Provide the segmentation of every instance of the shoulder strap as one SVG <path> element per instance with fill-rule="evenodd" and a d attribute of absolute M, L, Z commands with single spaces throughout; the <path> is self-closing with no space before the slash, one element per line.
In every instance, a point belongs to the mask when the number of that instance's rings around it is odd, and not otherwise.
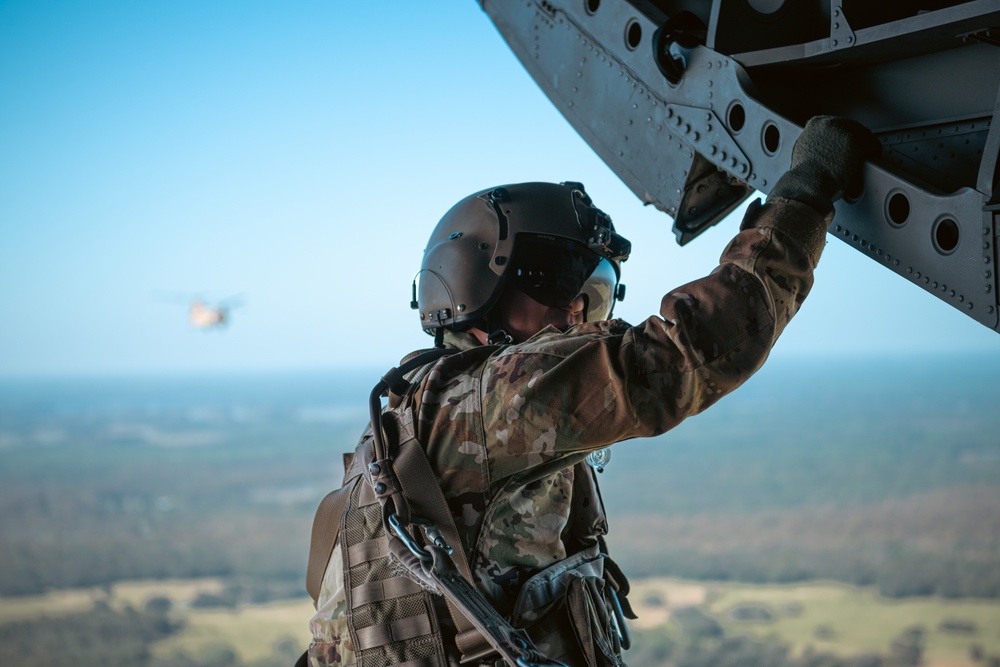
<path fill-rule="evenodd" d="M 452 514 L 425 452 L 414 435 L 412 406 L 382 417 L 382 424 L 400 440 L 393 458 L 378 464 L 381 474 L 370 480 L 382 505 L 390 551 L 405 568 L 444 597 L 457 629 L 456 642 L 465 662 L 487 656 L 495 651 L 512 665 L 524 665 L 560 667 L 561 663 L 548 660 L 535 647 L 525 632 L 512 626 L 484 597 L 473 585 L 471 570 Z M 403 521 L 398 511 L 397 496 L 402 498 L 409 519 Z M 390 473 L 384 466 L 389 463 Z"/>
<path fill-rule="evenodd" d="M 313 522 L 306 579 L 306 589 L 315 604 L 317 603 L 323 578 L 339 534 L 342 516 L 347 506 L 354 485 L 349 483 L 351 479 L 355 478 L 362 473 L 354 464 L 354 453 L 344 455 L 344 479 L 342 487 L 331 492 L 320 503 Z M 376 389 L 379 395 L 386 390 L 402 395 L 409 386 L 405 375 L 420 366 L 424 366 L 453 351 L 440 348 L 436 348 L 416 354 L 399 367 L 392 369 L 384 375 Z"/>
<path fill-rule="evenodd" d="M 323 578 L 337 539 L 341 524 L 341 519 L 355 484 L 348 484 L 329 493 L 320 504 L 313 522 L 306 581 L 306 588 L 315 605 L 318 601 Z"/>
<path fill-rule="evenodd" d="M 425 451 L 415 436 L 413 404 L 408 400 L 396 410 L 375 413 L 377 395 L 373 392 L 372 421 L 375 437 L 374 460 L 368 463 L 366 476 L 382 506 L 384 523 L 390 551 L 416 577 L 444 596 L 457 630 L 456 642 L 465 662 L 497 652 L 511 665 L 529 665 L 558 667 L 562 664 L 548 660 L 535 648 L 525 631 L 514 628 L 484 597 L 474 586 L 471 570 L 452 514 Z M 383 392 L 391 386 L 391 371 L 383 380 Z M 397 394 L 409 389 L 399 384 Z"/>
<path fill-rule="evenodd" d="M 355 453 L 343 453 L 344 473 L 342 487 L 331 492 L 322 500 L 317 510 L 313 523 L 306 580 L 306 589 L 315 604 L 317 604 L 323 578 L 340 531 L 342 516 L 346 509 L 354 484 L 350 483 L 360 477 L 361 471 L 354 466 Z"/>
<path fill-rule="evenodd" d="M 385 374 L 370 396 L 372 442 L 356 451 L 347 480 L 363 475 L 381 506 L 389 550 L 409 572 L 444 596 L 457 630 L 457 643 L 465 661 L 487 656 L 495 651 L 511 665 L 539 667 L 566 667 L 544 657 L 535 647 L 525 631 L 515 628 L 495 610 L 473 584 L 471 571 L 450 509 L 424 450 L 415 437 L 412 405 L 407 401 L 398 409 L 383 413 L 380 399 L 389 391 L 399 396 L 407 394 L 412 386 L 405 376 L 416 368 L 425 367 L 454 350 L 436 348 L 419 354 Z M 327 494 L 321 504 L 314 522 L 306 588 L 315 602 L 339 531 L 341 520 L 357 481 Z"/>

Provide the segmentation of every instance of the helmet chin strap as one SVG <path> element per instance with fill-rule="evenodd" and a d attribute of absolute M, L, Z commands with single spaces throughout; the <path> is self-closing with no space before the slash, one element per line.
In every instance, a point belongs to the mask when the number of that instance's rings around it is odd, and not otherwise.
<path fill-rule="evenodd" d="M 514 340 L 512 336 L 508 334 L 503 328 L 497 329 L 488 335 L 487 342 L 490 345 L 506 345 L 513 344 Z"/>
<path fill-rule="evenodd" d="M 503 327 L 502 321 L 495 307 L 483 317 L 469 324 L 468 329 L 476 329 L 484 333 L 487 345 L 514 344 L 514 339 Z"/>
<path fill-rule="evenodd" d="M 502 319 L 498 308 L 495 305 L 487 314 L 485 319 L 483 331 L 487 333 L 487 342 L 489 345 L 512 344 L 514 340 L 503 327 Z"/>

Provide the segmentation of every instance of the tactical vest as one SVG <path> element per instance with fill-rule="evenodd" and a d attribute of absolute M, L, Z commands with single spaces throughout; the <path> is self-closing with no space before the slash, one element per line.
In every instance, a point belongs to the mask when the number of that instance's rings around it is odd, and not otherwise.
<path fill-rule="evenodd" d="M 607 522 L 594 470 L 579 456 L 565 464 L 574 468 L 572 506 L 563 536 L 567 557 L 541 570 L 523 584 L 509 619 L 500 615 L 475 588 L 468 560 L 440 485 L 414 432 L 414 389 L 444 350 L 432 350 L 389 372 L 371 394 L 371 425 L 352 455 L 345 455 L 344 485 L 323 499 L 314 522 L 306 587 L 315 602 L 339 536 L 349 632 L 358 667 L 447 667 L 459 664 L 474 665 L 624 667 L 620 653 L 630 645 L 624 618 L 635 618 L 627 602 L 628 582 L 605 549 Z M 497 491 L 490 504 L 503 502 L 533 480 L 522 479 Z M 380 397 L 390 395 L 389 407 L 382 409 Z"/>

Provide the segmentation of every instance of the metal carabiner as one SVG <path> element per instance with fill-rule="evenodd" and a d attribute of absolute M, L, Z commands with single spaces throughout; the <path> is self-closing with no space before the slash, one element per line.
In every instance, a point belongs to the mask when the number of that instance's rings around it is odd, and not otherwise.
<path fill-rule="evenodd" d="M 408 549 L 420 560 L 430 560 L 434 557 L 417 543 L 413 536 L 402 524 L 395 513 L 388 515 L 388 522 L 394 531 Z M 454 552 L 453 548 L 446 542 L 439 528 L 427 520 L 412 516 L 410 524 L 424 526 L 428 538 L 439 548 L 450 555 Z"/>
<path fill-rule="evenodd" d="M 410 533 L 401 523 L 394 512 L 388 516 L 387 520 L 390 526 L 399 538 L 415 557 L 424 562 L 432 560 L 432 556 L 418 544 Z"/>
<path fill-rule="evenodd" d="M 609 585 L 607 588 L 610 592 L 614 621 L 616 626 L 620 645 L 623 650 L 628 650 L 631 645 L 631 636 L 627 626 L 622 607 L 617 592 L 613 586 Z"/>
<path fill-rule="evenodd" d="M 515 661 L 516 667 L 568 667 L 564 663 L 552 660 L 539 653 L 525 637 L 518 636 L 515 632 L 510 639 L 512 644 L 528 655 L 518 656 Z"/>
<path fill-rule="evenodd" d="M 441 549 L 449 555 L 454 554 L 454 550 L 446 541 L 441 531 L 436 525 L 424 520 L 415 518 L 412 523 L 423 526 L 428 539 L 436 546 Z"/>

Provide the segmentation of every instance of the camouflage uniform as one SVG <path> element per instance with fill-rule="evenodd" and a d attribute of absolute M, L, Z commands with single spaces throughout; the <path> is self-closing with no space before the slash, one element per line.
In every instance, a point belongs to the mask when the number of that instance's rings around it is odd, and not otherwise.
<path fill-rule="evenodd" d="M 659 435 L 708 407 L 744 382 L 762 365 L 774 343 L 810 290 L 829 218 L 796 201 L 773 197 L 769 204 L 750 206 L 739 233 L 724 250 L 719 265 L 710 275 L 669 292 L 662 300 L 659 314 L 634 327 L 620 320 L 585 323 L 562 333 L 550 327 L 517 345 L 482 346 L 468 333 L 446 332 L 445 345 L 460 351 L 438 361 L 417 389 L 417 437 L 426 449 L 456 521 L 478 588 L 502 614 L 510 614 L 521 585 L 532 575 L 567 556 L 563 538 L 572 502 L 573 466 L 588 453 L 626 439 Z M 325 577 L 312 627 L 316 638 L 309 655 L 313 666 L 354 664 L 346 623 L 342 578 L 335 553 Z"/>

